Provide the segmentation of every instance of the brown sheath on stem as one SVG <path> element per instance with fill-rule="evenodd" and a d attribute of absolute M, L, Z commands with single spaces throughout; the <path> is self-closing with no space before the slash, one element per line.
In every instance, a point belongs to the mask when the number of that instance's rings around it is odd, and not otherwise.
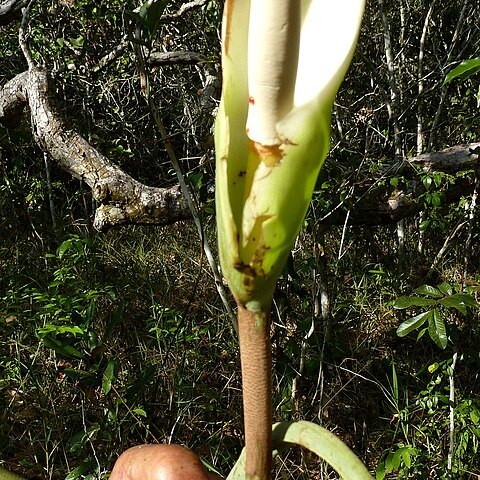
<path fill-rule="evenodd" d="M 272 451 L 272 400 L 271 369 L 270 322 L 269 312 L 253 312 L 238 304 L 238 324 L 242 375 L 246 456 L 245 479 L 250 480 L 270 480 Z"/>

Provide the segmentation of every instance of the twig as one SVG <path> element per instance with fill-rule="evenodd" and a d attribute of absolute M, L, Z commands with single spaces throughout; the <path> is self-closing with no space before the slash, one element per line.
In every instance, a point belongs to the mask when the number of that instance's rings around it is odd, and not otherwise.
<path fill-rule="evenodd" d="M 163 122 L 156 107 L 155 103 L 151 95 L 148 95 L 148 99 L 150 110 L 159 131 L 162 137 L 167 153 L 174 168 L 183 194 L 193 217 L 197 230 L 201 240 L 203 249 L 214 276 L 216 288 L 224 306 L 237 334 L 238 334 L 238 327 L 237 320 L 229 303 L 226 292 L 223 286 L 223 282 L 217 265 L 214 258 L 204 231 L 200 217 L 184 177 L 182 170 Z"/>
<path fill-rule="evenodd" d="M 123 54 L 123 53 L 128 47 L 130 42 L 129 41 L 127 35 L 124 35 L 121 40 L 119 44 L 114 47 L 109 53 L 103 56 L 91 70 L 94 74 L 98 72 L 112 62 L 118 57 Z"/>
<path fill-rule="evenodd" d="M 193 1 L 183 4 L 176 13 L 162 15 L 162 20 L 171 19 L 175 19 L 180 17 L 186 12 L 195 8 L 200 7 L 206 4 L 209 0 L 193 0 Z"/>
<path fill-rule="evenodd" d="M 35 63 L 28 48 L 26 38 L 26 27 L 28 26 L 29 18 L 29 14 L 34 1 L 35 0 L 30 0 L 27 6 L 22 9 L 22 19 L 19 30 L 19 44 L 23 54 L 27 62 L 30 71 L 31 70 L 36 67 Z"/>
<path fill-rule="evenodd" d="M 449 448 L 447 460 L 447 469 L 450 473 L 450 477 L 451 479 L 452 462 L 454 451 L 454 431 L 455 427 L 454 418 L 455 387 L 454 382 L 454 377 L 456 362 L 457 362 L 458 352 L 454 352 L 452 359 L 451 370 L 449 376 L 449 438 Z"/>
<path fill-rule="evenodd" d="M 466 224 L 468 222 L 464 221 L 460 221 L 457 225 L 454 230 L 445 240 L 443 245 L 437 254 L 430 268 L 429 273 L 429 274 L 433 272 L 440 261 L 446 250 L 450 242 L 457 234 Z"/>
<path fill-rule="evenodd" d="M 340 260 L 344 254 L 345 253 L 342 253 L 344 241 L 345 239 L 346 231 L 350 214 L 350 210 L 348 210 L 343 227 L 342 232 L 341 240 L 339 248 L 338 256 L 338 260 Z"/>
<path fill-rule="evenodd" d="M 56 220 L 55 207 L 51 177 L 50 165 L 49 164 L 48 153 L 44 151 L 43 155 L 44 159 L 45 170 L 47 183 L 47 188 L 49 203 L 51 217 L 53 230 L 56 232 L 58 231 L 58 228 Z"/>
<path fill-rule="evenodd" d="M 432 150 L 436 137 L 436 133 L 439 125 L 442 112 L 447 98 L 448 86 L 443 83 L 441 87 L 441 96 L 430 131 L 430 135 L 428 145 L 428 150 Z M 466 9 L 469 0 L 464 0 L 464 2 L 457 21 L 454 33 L 451 40 L 447 58 L 444 65 L 450 65 L 454 48 L 456 47 L 457 41 L 460 35 L 460 29 L 463 28 Z"/>
<path fill-rule="evenodd" d="M 463 286 L 464 288 L 467 280 L 468 266 L 470 248 L 473 237 L 475 213 L 477 204 L 478 192 L 480 189 L 480 154 L 472 150 L 472 154 L 476 153 L 477 157 L 477 164 L 475 170 L 475 185 L 473 194 L 470 202 L 468 216 L 468 225 L 469 223 L 468 235 L 465 247 L 464 265 L 463 278 Z"/>

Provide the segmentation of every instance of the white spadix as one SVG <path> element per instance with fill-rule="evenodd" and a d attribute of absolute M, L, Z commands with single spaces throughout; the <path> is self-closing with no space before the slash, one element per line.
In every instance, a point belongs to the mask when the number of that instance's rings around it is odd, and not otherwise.
<path fill-rule="evenodd" d="M 281 145 L 277 130 L 277 124 L 293 107 L 294 96 L 300 39 L 301 23 L 300 18 L 301 2 L 293 1 L 264 0 L 259 2 L 255 1 L 251 3 L 248 39 L 248 51 L 256 54 L 248 54 L 248 77 L 249 105 L 247 123 L 247 135 L 253 141 L 264 146 Z M 275 9 L 275 15 L 270 14 Z"/>
<path fill-rule="evenodd" d="M 217 164 L 216 206 L 220 256 L 222 270 L 237 301 L 248 309 L 265 309 L 269 307 L 276 282 L 299 230 L 310 201 L 317 176 L 328 151 L 332 103 L 353 55 L 364 6 L 363 0 L 226 0 L 222 33 L 223 90 L 215 130 Z"/>

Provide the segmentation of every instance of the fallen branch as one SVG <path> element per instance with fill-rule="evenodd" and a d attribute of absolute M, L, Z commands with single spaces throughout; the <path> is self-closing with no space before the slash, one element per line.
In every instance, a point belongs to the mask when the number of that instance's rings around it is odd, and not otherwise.
<path fill-rule="evenodd" d="M 94 225 L 97 230 L 104 230 L 112 226 L 123 224 L 145 224 L 164 225 L 173 223 L 190 217 L 186 203 L 178 186 L 167 188 L 150 187 L 139 182 L 127 174 L 98 151 L 73 129 L 67 126 L 56 108 L 53 96 L 49 91 L 49 82 L 47 74 L 44 70 L 35 68 L 16 76 L 6 84 L 0 93 L 0 123 L 6 126 L 17 125 L 26 104 L 30 106 L 32 129 L 36 142 L 59 166 L 75 177 L 84 181 L 92 190 L 92 195 L 100 204 L 95 213 Z"/>

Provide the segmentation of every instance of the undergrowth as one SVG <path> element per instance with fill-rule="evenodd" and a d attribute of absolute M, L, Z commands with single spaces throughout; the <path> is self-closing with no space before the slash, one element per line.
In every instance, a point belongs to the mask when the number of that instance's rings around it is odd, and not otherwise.
<path fill-rule="evenodd" d="M 198 453 L 209 467 L 225 475 L 238 457 L 242 446 L 242 409 L 238 348 L 234 330 L 216 293 L 213 280 L 192 224 L 186 223 L 167 228 L 129 227 L 103 234 L 55 234 L 47 241 L 25 237 L 2 244 L 0 316 L 0 456 L 5 463 L 30 478 L 106 478 L 116 457 L 129 446 L 145 442 L 174 442 L 184 444 Z M 322 237 L 310 227 L 303 234 L 276 291 L 272 332 L 275 421 L 300 418 L 315 421 L 332 430 L 364 459 L 377 478 L 448 478 L 447 461 L 450 418 L 449 371 L 455 351 L 458 356 L 455 369 L 455 447 L 452 470 L 458 478 L 470 478 L 479 471 L 477 453 L 480 434 L 480 404 L 478 400 L 478 312 L 469 311 L 467 317 L 449 319 L 449 342 L 443 351 L 425 336 L 417 340 L 414 333 L 400 339 L 394 332 L 405 316 L 394 308 L 394 300 L 422 282 L 420 261 L 429 264 L 426 257 L 400 268 L 389 228 L 370 233 L 385 249 L 361 249 L 357 241 L 365 232 L 352 230 L 345 255 L 338 259 L 339 234 L 333 230 Z M 333 473 L 308 454 L 293 450 L 276 462 L 276 478 L 335 478 Z M 438 275 L 450 279 L 459 274 L 454 250 Z M 478 285 L 478 277 L 469 273 L 468 282 Z M 471 264 L 468 271 L 474 272 L 479 266 Z"/>

